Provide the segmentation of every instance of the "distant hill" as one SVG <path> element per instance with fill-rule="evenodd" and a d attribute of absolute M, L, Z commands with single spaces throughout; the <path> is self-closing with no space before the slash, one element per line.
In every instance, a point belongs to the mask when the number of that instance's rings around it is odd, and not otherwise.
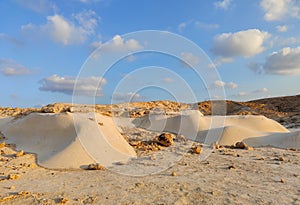
<path fill-rule="evenodd" d="M 262 115 L 275 120 L 289 128 L 294 127 L 300 127 L 300 95 L 291 96 L 268 98 L 261 99 L 244 102 L 239 102 L 227 100 L 228 101 L 206 101 L 198 103 L 198 109 L 205 115 L 211 115 L 212 113 L 215 115 Z M 11 116 L 19 116 L 26 115 L 32 112 L 52 113 L 67 112 L 85 112 L 94 111 L 109 116 L 115 115 L 116 116 L 124 115 L 124 113 L 131 117 L 140 117 L 151 112 L 162 112 L 171 113 L 186 109 L 196 109 L 197 105 L 168 101 L 163 101 L 141 102 L 124 103 L 112 105 L 98 105 L 94 106 L 84 105 L 75 105 L 64 103 L 56 103 L 45 106 L 41 108 L 0 108 L 0 117 Z"/>

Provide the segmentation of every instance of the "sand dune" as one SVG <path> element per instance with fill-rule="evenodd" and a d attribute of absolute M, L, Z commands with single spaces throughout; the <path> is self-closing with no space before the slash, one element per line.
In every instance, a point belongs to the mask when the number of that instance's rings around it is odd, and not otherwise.
<path fill-rule="evenodd" d="M 130 146 L 120 133 L 116 124 L 113 118 L 93 113 L 34 113 L 18 118 L 0 118 L 0 130 L 6 138 L 7 142 L 16 144 L 18 149 L 22 149 L 28 152 L 36 153 L 38 162 L 41 165 L 50 168 L 78 168 L 88 164 L 97 162 L 107 167 L 113 165 L 114 162 L 125 161 L 137 156 L 134 149 Z M 300 132 L 291 132 L 275 121 L 262 116 L 204 116 L 198 111 L 185 111 L 183 113 L 171 116 L 156 114 L 147 115 L 133 120 L 134 126 L 158 132 L 170 132 L 178 134 L 182 134 L 188 139 L 193 140 L 207 144 L 211 144 L 218 141 L 220 145 L 231 145 L 243 140 L 249 145 L 257 147 L 262 146 L 270 146 L 284 148 L 300 148 Z"/>
<path fill-rule="evenodd" d="M 78 113 L 74 114 L 70 113 L 52 114 L 33 113 L 17 120 L 11 120 L 9 124 L 7 119 L 3 117 L 0 121 L 2 125 L 6 124 L 6 126 L 1 126 L 1 131 L 7 139 L 7 142 L 16 144 L 18 149 L 22 149 L 28 152 L 36 153 L 38 157 L 38 163 L 43 166 L 50 168 L 77 168 L 91 163 L 98 162 L 105 166 L 109 166 L 114 162 L 127 160 L 131 157 L 135 157 L 136 154 L 132 147 L 125 141 L 116 128 L 113 125 L 111 118 L 96 114 L 97 121 L 102 123 L 100 127 L 96 121 L 93 113 Z"/>
<path fill-rule="evenodd" d="M 183 134 L 186 138 L 208 144 L 211 144 L 218 141 L 220 145 L 231 145 L 244 140 L 248 144 L 255 147 L 264 146 L 270 146 L 284 148 L 300 148 L 300 137 L 299 132 L 291 132 L 275 121 L 262 116 L 254 116 L 250 115 L 244 116 L 202 116 L 198 110 L 185 115 L 179 115 L 170 117 L 155 115 L 145 116 L 141 118 L 134 120 L 136 126 L 150 130 L 163 132 L 164 131 L 172 132 L 178 134 Z"/>

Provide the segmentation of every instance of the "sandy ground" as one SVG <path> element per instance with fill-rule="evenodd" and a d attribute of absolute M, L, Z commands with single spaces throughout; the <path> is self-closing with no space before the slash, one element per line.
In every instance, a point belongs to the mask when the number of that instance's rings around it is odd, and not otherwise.
<path fill-rule="evenodd" d="M 300 204 L 300 151 L 271 148 L 257 148 L 253 150 L 245 150 L 225 148 L 215 149 L 206 160 L 200 160 L 199 155 L 190 153 L 185 154 L 183 158 L 172 167 L 156 174 L 140 177 L 128 176 L 116 173 L 110 170 L 51 170 L 40 167 L 35 164 L 36 159 L 33 154 L 26 154 L 22 156 L 16 157 L 12 147 L 1 147 L 0 168 L 0 204 L 123 204 Z"/>
<path fill-rule="evenodd" d="M 81 118 L 84 122 L 80 121 L 81 135 L 76 134 L 72 125 L 72 117 L 69 113 L 75 112 L 72 107 L 62 104 L 48 105 L 40 110 L 3 108 L 0 117 L 16 116 L 12 118 L 2 119 L 0 124 L 1 132 L 6 129 L 6 140 L 0 132 L 0 204 L 178 204 L 300 204 L 300 167 L 299 132 L 295 137 L 277 123 L 261 117 L 248 117 L 243 126 L 240 117 L 234 117 L 229 123 L 223 136 L 224 144 L 235 142 L 251 136 L 264 136 L 273 131 L 277 133 L 261 140 L 253 139 L 260 144 L 283 145 L 283 147 L 293 147 L 299 149 L 290 149 L 266 147 L 238 149 L 228 146 L 210 148 L 198 142 L 176 136 L 172 145 L 167 147 L 157 141 L 157 137 L 168 130 L 158 131 L 161 123 L 149 130 L 145 130 L 141 127 L 132 128 L 130 124 L 112 130 L 111 120 L 100 115 L 98 120 L 89 117 Z M 137 159 L 113 164 L 110 168 L 104 168 L 100 170 L 85 170 L 86 166 L 77 166 L 83 163 L 94 163 L 93 160 L 78 161 L 85 154 L 84 150 L 78 150 L 80 144 L 75 140 L 82 135 L 96 136 L 95 131 L 96 127 L 103 131 L 103 139 L 111 141 L 110 135 L 118 136 L 114 142 L 117 146 L 121 140 L 137 153 Z M 293 132 L 299 131 L 299 111 L 296 104 L 283 103 L 281 99 L 269 99 L 273 102 L 259 105 L 251 102 L 245 104 L 229 102 L 227 106 L 231 108 L 233 115 L 240 111 L 250 110 L 248 114 L 263 114 L 284 124 L 288 128 L 297 128 Z M 151 106 L 161 108 L 168 107 L 170 114 L 183 106 L 162 101 L 151 105 L 140 103 L 129 109 L 128 115 L 133 118 L 145 116 L 150 113 Z M 52 121 L 47 118 L 47 126 L 38 118 L 28 126 L 22 123 L 28 114 L 33 112 L 38 113 L 62 113 Z M 23 149 L 38 148 L 39 157 L 32 153 L 16 151 L 15 145 L 2 143 L 3 141 L 15 143 Z M 49 147 L 49 143 L 56 142 L 71 149 L 65 149 L 57 150 L 55 144 Z M 98 105 L 100 113 L 106 116 L 111 116 L 111 112 Z M 203 147 L 200 154 L 191 152 L 191 147 Z M 53 166 L 43 161 L 43 153 L 52 160 Z M 172 120 L 168 126 L 173 130 L 177 130 L 177 124 Z M 89 107 L 82 106 L 79 111 L 85 113 L 90 111 Z M 52 141 L 54 136 L 60 139 L 64 138 L 65 146 L 59 141 Z M 48 169 L 52 167 L 73 167 L 77 169 Z M 196 120 L 188 117 L 188 125 Z M 187 125 L 184 130 L 188 134 L 191 130 Z M 100 157 L 114 156 L 100 153 Z M 277 104 L 281 105 L 281 110 L 276 111 Z M 50 126 L 54 126 L 51 133 L 47 131 Z M 24 128 L 20 126 L 15 126 L 19 121 Z M 64 123 L 69 129 L 67 135 Z M 36 163 L 43 164 L 48 168 L 40 166 Z M 118 111 L 121 117 L 123 111 Z M 201 121 L 201 125 L 208 124 Z M 11 119 L 14 124 L 9 124 Z M 51 138 L 50 142 L 44 141 Z M 42 126 L 36 126 L 38 122 Z M 10 126 L 12 131 L 8 131 Z"/>

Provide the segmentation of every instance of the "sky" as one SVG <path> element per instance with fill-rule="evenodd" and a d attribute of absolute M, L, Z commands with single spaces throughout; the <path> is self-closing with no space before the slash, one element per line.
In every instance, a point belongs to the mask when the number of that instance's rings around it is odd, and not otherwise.
<path fill-rule="evenodd" d="M 170 100 L 191 102 L 212 99 L 226 99 L 242 101 L 268 97 L 300 94 L 300 0 L 215 0 L 207 1 L 191 0 L 187 1 L 159 0 L 56 0 L 0 0 L 0 84 L 1 107 L 37 107 L 56 102 L 74 102 L 74 95 L 77 101 L 89 103 L 91 99 L 100 104 L 116 103 L 130 100 L 135 101 Z M 163 50 L 169 48 L 177 51 L 173 56 L 163 52 L 149 51 L 155 44 Z M 192 42 L 202 52 L 187 50 L 184 42 Z M 115 60 L 111 66 L 106 66 L 113 57 L 121 54 L 122 58 Z M 206 78 L 205 73 L 213 72 L 214 78 Z M 198 68 L 199 73 L 195 72 L 194 67 Z M 156 33 L 166 37 L 160 38 Z"/>

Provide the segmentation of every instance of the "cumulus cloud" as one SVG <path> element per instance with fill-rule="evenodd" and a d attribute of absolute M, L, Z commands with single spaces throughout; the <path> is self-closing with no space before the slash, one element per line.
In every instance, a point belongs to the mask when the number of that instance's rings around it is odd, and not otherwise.
<path fill-rule="evenodd" d="M 140 94 L 131 92 L 127 93 L 120 93 L 118 92 L 113 94 L 112 99 L 116 101 L 124 101 L 129 102 L 136 101 L 140 101 L 144 99 Z"/>
<path fill-rule="evenodd" d="M 280 32 L 287 32 L 288 28 L 286 25 L 279 25 L 277 26 L 276 27 L 277 31 Z"/>
<path fill-rule="evenodd" d="M 285 47 L 285 48 L 273 53 L 267 57 L 265 62 L 262 66 L 262 67 L 266 73 L 276 74 L 281 75 L 295 75 L 300 74 L 300 47 L 293 48 L 289 47 Z"/>
<path fill-rule="evenodd" d="M 293 48 L 289 47 L 286 47 L 278 51 L 271 53 L 266 59 L 264 63 L 258 63 L 254 62 L 249 64 L 248 67 L 255 72 L 259 74 L 266 74 L 287 75 L 299 75 L 300 73 L 300 47 Z"/>
<path fill-rule="evenodd" d="M 27 67 L 23 65 L 18 63 L 11 59 L 0 59 L 0 69 L 2 74 L 6 76 L 13 76 L 28 75 L 33 73 L 33 71 L 28 68 Z"/>
<path fill-rule="evenodd" d="M 199 64 L 199 58 L 192 53 L 188 52 L 182 52 L 180 55 L 180 57 L 183 63 L 187 66 L 195 66 Z"/>
<path fill-rule="evenodd" d="M 238 56 L 250 57 L 260 53 L 265 49 L 263 45 L 265 41 L 270 35 L 268 32 L 261 31 L 257 29 L 250 29 L 248 30 L 241 31 L 234 33 L 224 33 L 216 36 L 213 41 L 213 45 L 212 52 L 217 55 L 220 56 L 227 58 Z"/>
<path fill-rule="evenodd" d="M 214 88 L 223 88 L 234 89 L 238 87 L 238 85 L 236 83 L 232 82 L 226 82 L 219 80 L 218 80 L 214 82 L 212 86 Z"/>
<path fill-rule="evenodd" d="M 80 78 L 76 80 L 76 77 L 62 77 L 58 75 L 53 75 L 51 76 L 43 79 L 39 82 L 41 85 L 38 90 L 45 91 L 56 92 L 63 93 L 68 95 L 72 95 L 73 93 L 74 87 L 76 83 L 76 90 L 74 93 L 78 95 L 85 96 L 103 96 L 102 90 L 102 86 L 103 86 L 107 83 L 106 79 L 99 77 L 92 76 L 90 77 Z"/>
<path fill-rule="evenodd" d="M 223 1 L 218 1 L 214 3 L 214 5 L 215 7 L 220 9 L 227 10 L 232 3 L 232 0 L 221 0 Z"/>
<path fill-rule="evenodd" d="M 125 51 L 130 52 L 143 48 L 143 47 L 137 40 L 133 39 L 124 40 L 120 35 L 115 35 L 112 40 L 104 44 L 103 44 L 100 42 L 93 42 L 90 46 L 92 50 L 94 50 L 102 46 L 103 46 L 103 51 L 110 52 L 121 52 Z"/>
<path fill-rule="evenodd" d="M 30 23 L 21 27 L 21 32 L 24 34 L 30 33 L 42 36 L 49 36 L 54 42 L 60 43 L 64 45 L 79 44 L 85 42 L 89 36 L 93 35 L 98 24 L 98 20 L 99 18 L 94 11 L 90 10 L 86 10 L 77 14 L 73 14 L 71 19 L 68 19 L 61 15 L 56 14 L 52 16 L 47 16 L 47 23 L 43 25 L 39 26 L 33 25 L 35 24 Z"/>
<path fill-rule="evenodd" d="M 265 12 L 264 19 L 267 21 L 278 21 L 283 19 L 284 18 L 292 17 L 293 18 L 299 18 L 300 16 L 300 3 L 299 1 L 291 0 L 262 0 L 260 4 L 260 5 Z"/>

